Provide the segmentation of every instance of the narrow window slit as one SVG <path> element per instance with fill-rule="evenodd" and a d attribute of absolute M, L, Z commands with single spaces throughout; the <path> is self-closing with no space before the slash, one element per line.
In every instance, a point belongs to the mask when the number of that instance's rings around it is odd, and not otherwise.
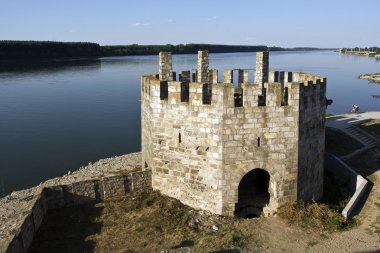
<path fill-rule="evenodd" d="M 181 102 L 189 102 L 189 83 L 187 82 L 181 82 Z"/>
<path fill-rule="evenodd" d="M 284 91 L 281 105 L 283 106 L 287 106 L 288 105 L 288 101 L 289 93 L 288 95 L 289 91 L 287 86 L 286 88 L 285 86 Z"/>
<path fill-rule="evenodd" d="M 266 88 L 263 88 L 262 93 L 262 95 L 259 95 L 258 98 L 258 106 L 266 106 Z"/>
<path fill-rule="evenodd" d="M 160 98 L 161 100 L 165 100 L 168 99 L 168 82 L 166 81 L 161 81 L 160 86 Z"/>
<path fill-rule="evenodd" d="M 211 85 L 206 83 L 207 84 L 203 84 L 202 89 L 202 104 L 211 104 L 211 98 L 212 94 Z"/>
<path fill-rule="evenodd" d="M 241 92 L 235 92 L 234 95 L 234 99 L 235 107 L 242 107 L 243 105 L 243 90 L 239 91 Z"/>

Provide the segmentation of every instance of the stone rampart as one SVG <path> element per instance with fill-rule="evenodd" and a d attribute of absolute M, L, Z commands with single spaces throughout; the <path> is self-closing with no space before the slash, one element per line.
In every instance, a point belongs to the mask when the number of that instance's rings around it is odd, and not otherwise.
<path fill-rule="evenodd" d="M 228 74 L 225 73 L 225 78 L 224 83 L 213 83 L 212 87 L 209 82 L 169 81 L 161 81 L 154 75 L 147 75 L 142 77 L 142 97 L 148 101 L 154 109 L 161 109 L 163 104 L 179 105 L 186 106 L 190 109 L 198 110 L 199 108 L 207 106 L 211 110 L 214 108 L 229 108 L 240 107 L 236 100 L 236 92 L 242 93 L 242 102 L 244 107 L 279 106 L 285 106 L 286 103 L 293 104 L 299 102 L 299 96 L 290 96 L 293 94 L 301 94 L 305 97 L 306 104 L 315 100 L 325 100 L 323 96 L 326 91 L 326 78 L 299 72 L 294 73 L 282 71 L 273 71 L 273 73 L 284 74 L 295 77 L 299 76 L 306 77 L 294 79 L 290 83 L 286 78 L 282 81 L 265 83 L 262 86 L 255 83 L 240 83 L 238 87 L 234 87 L 230 77 L 226 77 Z M 293 81 L 298 79 L 302 81 Z M 186 73 L 187 71 L 181 71 Z"/>
<path fill-rule="evenodd" d="M 142 148 L 142 158 L 146 168 L 152 168 L 152 186 L 166 195 L 176 198 L 190 206 L 225 215 L 234 215 L 239 206 L 239 188 L 244 176 L 255 169 L 261 169 L 269 173 L 269 201 L 264 209 L 265 213 L 272 213 L 284 202 L 299 199 L 307 201 L 315 200 L 321 197 L 323 192 L 324 135 L 324 118 L 326 106 L 326 79 L 319 76 L 300 72 L 295 73 L 284 71 L 269 71 L 268 54 L 258 53 L 256 67 L 259 71 L 255 81 L 249 82 L 249 69 L 238 70 L 238 85 L 234 81 L 234 70 L 223 70 L 223 82 L 217 81 L 217 70 L 208 70 L 207 53 L 198 53 L 198 68 L 196 78 L 199 82 L 191 82 L 189 76 L 190 71 L 181 71 L 179 81 L 160 80 L 158 75 L 146 75 L 141 78 Z"/>
<path fill-rule="evenodd" d="M 146 189 L 151 188 L 151 173 L 149 170 L 141 171 L 140 160 L 140 155 L 138 155 L 139 159 L 135 159 L 136 154 L 132 154 L 121 160 L 122 163 L 111 164 L 112 168 L 108 169 L 106 163 L 114 158 L 102 160 L 100 162 L 103 169 L 93 169 L 92 165 L 65 177 L 56 179 L 29 190 L 14 193 L 1 199 L 2 208 L 0 213 L 1 217 L 6 217 L 7 220 L 2 220 L 0 236 L 0 253 L 20 253 L 27 252 L 33 240 L 34 236 L 41 224 L 48 210 L 79 205 L 94 202 L 110 199 L 122 196 L 129 192 L 140 189 Z M 85 176 L 79 177 L 81 171 Z"/>

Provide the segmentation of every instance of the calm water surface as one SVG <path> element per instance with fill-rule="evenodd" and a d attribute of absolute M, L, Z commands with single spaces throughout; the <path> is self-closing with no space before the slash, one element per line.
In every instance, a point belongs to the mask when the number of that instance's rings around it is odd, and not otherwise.
<path fill-rule="evenodd" d="M 62 175 L 68 171 L 102 158 L 123 154 L 140 150 L 140 75 L 158 72 L 158 56 L 140 56 L 138 57 L 118 57 L 97 59 L 55 60 L 40 62 L 30 62 L 0 63 L 0 196 L 15 190 L 29 187 L 49 178 Z M 358 104 L 362 110 L 380 110 L 380 99 L 374 99 L 372 95 L 380 95 L 380 85 L 369 84 L 364 80 L 358 80 L 356 76 L 363 73 L 380 72 L 380 61 L 371 58 L 342 55 L 328 51 L 318 51 L 314 52 L 271 52 L 270 69 L 309 72 L 328 77 L 328 97 L 335 101 L 328 109 L 328 113 L 343 113 L 348 111 L 353 103 Z M 226 69 L 235 68 L 255 68 L 255 53 L 233 53 L 231 54 L 210 54 L 210 68 Z M 173 57 L 175 71 L 196 68 L 196 55 L 179 55 Z"/>

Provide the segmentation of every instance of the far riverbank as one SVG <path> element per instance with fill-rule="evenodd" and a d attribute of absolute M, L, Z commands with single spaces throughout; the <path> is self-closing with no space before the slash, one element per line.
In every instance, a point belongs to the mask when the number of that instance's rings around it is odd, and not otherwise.
<path fill-rule="evenodd" d="M 308 47 L 285 48 L 279 47 L 270 47 L 263 45 L 231 45 L 209 44 L 183 44 L 173 45 L 169 44 L 163 45 L 140 45 L 136 44 L 128 45 L 100 45 L 96 43 L 86 42 L 67 42 L 45 41 L 12 41 L 0 40 L 0 60 L 55 58 L 82 57 L 99 57 L 122 56 L 156 55 L 161 51 L 169 51 L 175 54 L 196 54 L 200 50 L 208 50 L 213 53 L 238 53 L 247 52 L 270 51 L 304 51 L 325 50 L 323 49 Z"/>
<path fill-rule="evenodd" d="M 359 79 L 365 79 L 369 80 L 370 83 L 375 83 L 380 84 L 380 73 L 375 73 L 371 74 L 363 74 L 358 76 Z"/>

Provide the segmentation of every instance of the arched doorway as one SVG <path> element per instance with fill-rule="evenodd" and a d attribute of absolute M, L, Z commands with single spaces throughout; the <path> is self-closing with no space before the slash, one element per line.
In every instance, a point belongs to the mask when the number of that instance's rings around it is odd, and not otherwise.
<path fill-rule="evenodd" d="M 238 202 L 235 208 L 235 214 L 237 217 L 246 218 L 260 217 L 264 207 L 269 203 L 270 195 L 268 191 L 269 185 L 270 176 L 268 172 L 262 169 L 254 169 L 246 174 L 241 180 L 238 189 Z"/>

